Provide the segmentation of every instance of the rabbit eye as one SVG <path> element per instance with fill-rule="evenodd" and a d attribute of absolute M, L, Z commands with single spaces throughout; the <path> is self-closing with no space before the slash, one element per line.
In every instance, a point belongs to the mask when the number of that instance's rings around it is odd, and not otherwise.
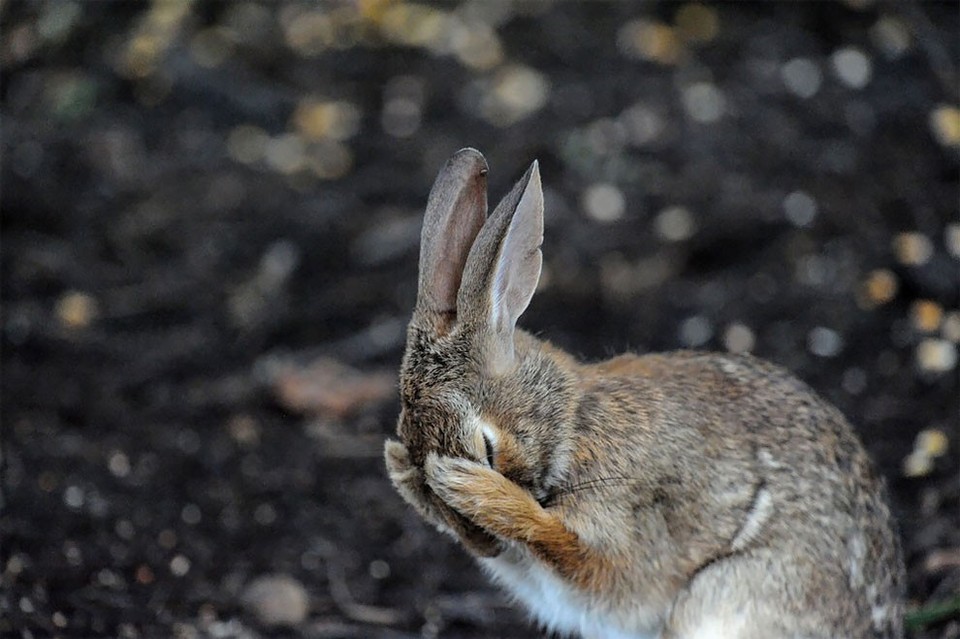
<path fill-rule="evenodd" d="M 494 467 L 494 450 L 493 445 L 489 437 L 484 433 L 483 436 L 484 445 L 485 449 L 486 461 L 489 467 L 492 468 Z"/>

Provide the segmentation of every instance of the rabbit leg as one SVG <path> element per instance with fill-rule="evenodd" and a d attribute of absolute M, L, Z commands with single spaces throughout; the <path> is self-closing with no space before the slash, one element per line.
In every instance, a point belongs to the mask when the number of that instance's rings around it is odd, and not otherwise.
<path fill-rule="evenodd" d="M 426 520 L 443 532 L 453 535 L 469 550 L 478 556 L 485 557 L 496 556 L 501 551 L 499 542 L 438 499 L 426 484 L 423 471 L 411 463 L 407 449 L 403 444 L 389 439 L 385 444 L 385 460 L 389 476 L 398 493 Z"/>
<path fill-rule="evenodd" d="M 557 515 L 546 510 L 525 490 L 499 473 L 481 464 L 461 458 L 442 457 L 432 453 L 426 459 L 424 467 L 427 483 L 444 502 L 483 529 L 503 539 L 518 542 L 524 545 L 537 557 L 555 568 L 559 574 L 585 588 L 596 587 L 608 562 L 579 540 L 578 535 L 569 529 Z"/>
<path fill-rule="evenodd" d="M 866 629 L 854 629 L 850 623 L 856 623 L 856 611 L 846 609 L 842 591 L 834 591 L 829 583 L 823 585 L 823 592 L 810 593 L 804 585 L 810 583 L 809 566 L 791 564 L 782 560 L 782 554 L 763 551 L 753 555 L 738 555 L 714 564 L 698 575 L 676 599 L 665 625 L 663 639 L 694 639 L 702 637 L 721 639 L 766 639 L 770 637 L 802 637 L 806 639 L 827 639 L 839 637 L 868 637 Z M 823 601 L 810 605 L 816 597 L 823 597 Z"/>

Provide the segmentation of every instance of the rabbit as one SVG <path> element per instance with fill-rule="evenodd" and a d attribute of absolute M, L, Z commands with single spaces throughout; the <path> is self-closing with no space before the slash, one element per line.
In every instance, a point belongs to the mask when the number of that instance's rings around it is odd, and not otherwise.
<path fill-rule="evenodd" d="M 882 484 L 848 422 L 839 411 L 786 371 L 753 356 L 685 351 L 650 355 L 625 354 L 597 363 L 585 363 L 516 327 L 538 284 L 542 264 L 543 193 L 536 161 L 487 218 L 486 161 L 477 150 L 466 148 L 453 155 L 439 173 L 428 198 L 422 232 L 417 296 L 400 373 L 401 408 L 396 439 L 385 442 L 387 474 L 400 495 L 434 526 L 456 538 L 545 630 L 566 636 L 669 639 L 902 638 L 904 566 Z"/>

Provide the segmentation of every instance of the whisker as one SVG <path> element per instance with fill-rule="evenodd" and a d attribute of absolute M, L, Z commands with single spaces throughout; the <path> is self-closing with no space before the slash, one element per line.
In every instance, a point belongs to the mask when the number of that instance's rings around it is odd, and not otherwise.
<path fill-rule="evenodd" d="M 632 481 L 631 478 L 624 476 L 614 476 L 610 477 L 602 477 L 574 484 L 561 486 L 557 488 L 557 492 L 549 496 L 544 505 L 546 506 L 555 504 L 561 498 L 579 492 L 586 490 L 601 488 L 608 486 L 618 486 L 627 485 Z"/>

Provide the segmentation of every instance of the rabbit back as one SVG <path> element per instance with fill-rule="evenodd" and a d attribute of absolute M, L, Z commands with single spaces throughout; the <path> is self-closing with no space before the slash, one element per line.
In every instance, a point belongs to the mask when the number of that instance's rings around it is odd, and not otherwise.
<path fill-rule="evenodd" d="M 597 503 L 630 499 L 633 527 L 648 539 L 627 562 L 638 567 L 637 581 L 687 581 L 673 605 L 667 627 L 690 630 L 715 618 L 735 618 L 734 610 L 751 610 L 754 621 L 768 616 L 770 625 L 804 636 L 902 636 L 903 563 L 883 485 L 847 419 L 799 379 L 777 366 L 750 356 L 678 352 L 641 356 L 626 355 L 585 368 L 579 449 L 593 450 L 570 483 L 573 487 L 605 477 L 627 477 L 632 480 L 613 488 L 593 491 Z M 566 509 L 585 509 L 584 515 L 566 514 L 570 520 L 617 516 L 613 510 L 578 500 L 566 500 Z M 620 442 L 603 441 L 612 424 L 617 424 L 611 437 Z M 659 546 L 648 541 L 653 536 L 671 541 Z"/>

